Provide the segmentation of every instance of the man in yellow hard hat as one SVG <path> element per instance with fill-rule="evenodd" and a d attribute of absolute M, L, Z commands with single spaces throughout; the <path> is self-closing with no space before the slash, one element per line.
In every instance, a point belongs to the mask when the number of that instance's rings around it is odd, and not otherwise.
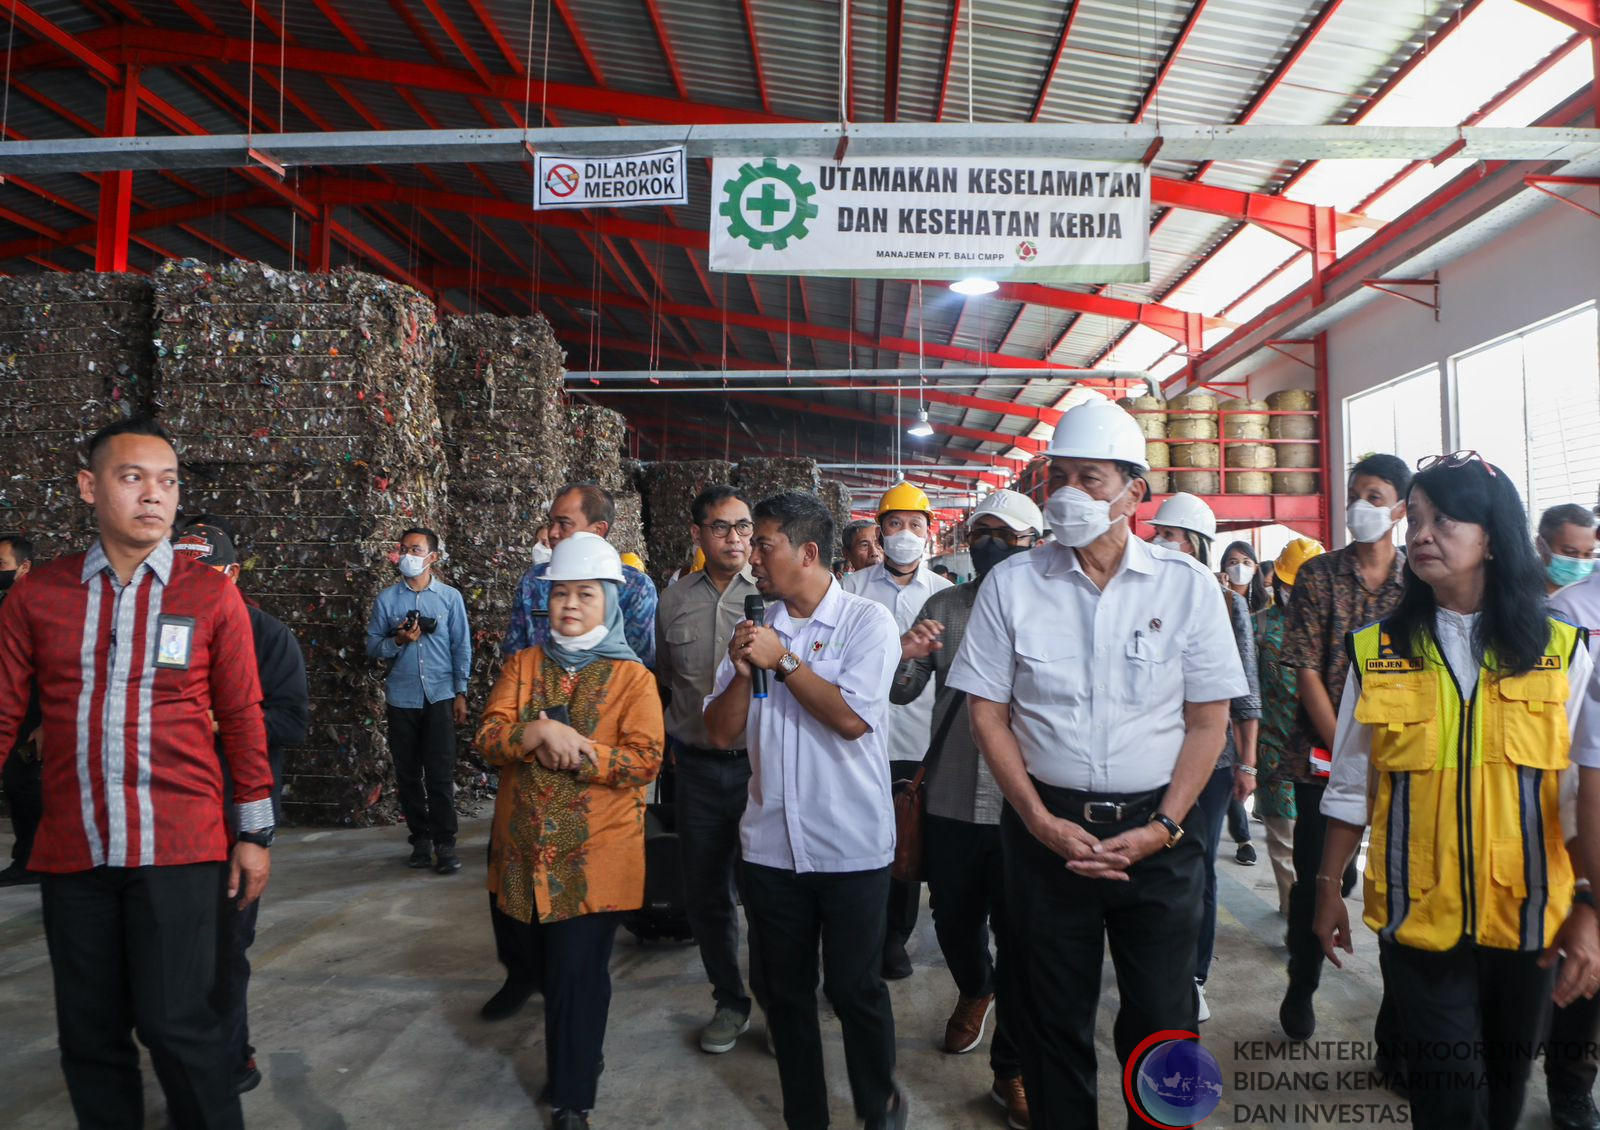
<path fill-rule="evenodd" d="M 931 596 L 952 586 L 950 581 L 932 572 L 926 564 L 933 512 L 926 492 L 905 480 L 886 491 L 877 510 L 884 560 L 848 575 L 841 581 L 846 591 L 880 603 L 892 613 L 902 636 L 916 623 L 918 614 Z M 914 778 L 931 740 L 934 689 L 930 684 L 911 702 L 890 707 L 887 738 L 892 782 Z M 889 979 L 904 979 L 913 971 L 904 947 L 915 926 L 920 902 L 920 884 L 892 881 L 883 961 L 883 975 Z"/>
<path fill-rule="evenodd" d="M 645 564 L 642 558 L 638 554 L 630 552 L 620 554 L 620 563 L 641 572 L 645 572 Z"/>
<path fill-rule="evenodd" d="M 1286 753 L 1295 739 L 1298 706 L 1298 672 L 1280 663 L 1294 584 L 1302 564 L 1323 553 L 1325 547 L 1310 538 L 1298 538 L 1286 545 L 1274 562 L 1273 602 L 1255 616 L 1260 693 L 1262 712 L 1257 743 L 1258 780 L 1255 795 L 1255 812 L 1262 818 L 1267 834 L 1267 848 L 1279 894 L 1279 914 L 1287 918 L 1290 892 L 1294 882 L 1293 833 L 1296 814 L 1293 777 L 1283 769 Z"/>

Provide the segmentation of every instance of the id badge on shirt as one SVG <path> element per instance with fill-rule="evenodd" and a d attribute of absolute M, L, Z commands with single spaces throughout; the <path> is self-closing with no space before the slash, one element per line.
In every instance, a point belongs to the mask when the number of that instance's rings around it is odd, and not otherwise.
<path fill-rule="evenodd" d="M 154 664 L 157 668 L 175 670 L 188 670 L 191 662 L 191 654 L 196 620 L 192 617 L 162 614 L 158 619 L 156 633 L 156 648 Z"/>

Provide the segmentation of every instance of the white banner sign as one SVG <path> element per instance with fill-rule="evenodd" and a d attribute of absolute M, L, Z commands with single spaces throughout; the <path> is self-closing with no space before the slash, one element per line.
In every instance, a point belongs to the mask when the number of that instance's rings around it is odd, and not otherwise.
<path fill-rule="evenodd" d="M 634 155 L 599 157 L 583 157 L 539 152 L 536 157 L 534 206 L 536 210 L 574 208 L 686 204 L 688 198 L 685 147 L 677 146 Z"/>
<path fill-rule="evenodd" d="M 713 162 L 710 257 L 711 269 L 735 272 L 948 279 L 976 276 L 1003 279 L 1092 283 L 1148 281 L 1149 275 L 1149 172 L 1142 164 L 1034 158 L 897 158 L 846 160 L 718 157 Z"/>

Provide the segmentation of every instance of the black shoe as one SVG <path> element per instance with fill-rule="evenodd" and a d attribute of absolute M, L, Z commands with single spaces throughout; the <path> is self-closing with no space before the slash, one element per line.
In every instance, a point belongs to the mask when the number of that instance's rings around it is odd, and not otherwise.
<path fill-rule="evenodd" d="M 433 858 L 431 849 L 423 844 L 415 844 L 406 865 L 413 869 L 425 869 L 433 866 Z"/>
<path fill-rule="evenodd" d="M 1258 857 L 1253 844 L 1248 841 L 1237 845 L 1236 854 L 1236 863 L 1245 866 L 1256 865 Z"/>
<path fill-rule="evenodd" d="M 913 974 L 913 968 L 903 943 L 891 938 L 885 945 L 882 957 L 882 976 L 887 980 L 900 980 L 908 978 Z"/>
<path fill-rule="evenodd" d="M 1309 1040 L 1315 1032 L 1316 1024 L 1312 992 L 1299 990 L 1292 986 L 1287 992 L 1280 1007 L 1279 1018 L 1282 1029 L 1291 1040 L 1300 1041 Z"/>
<path fill-rule="evenodd" d="M 553 1130 L 587 1130 L 589 1123 L 586 1113 L 576 1111 L 554 1112 L 551 1125 Z"/>
<path fill-rule="evenodd" d="M 436 872 L 441 875 L 453 874 L 461 869 L 462 863 L 453 848 L 442 848 L 437 851 L 437 862 L 435 868 Z"/>
<path fill-rule="evenodd" d="M 891 1105 L 882 1117 L 867 1121 L 868 1130 L 903 1130 L 908 1124 L 910 1103 L 908 1095 L 900 1085 L 896 1083 Z"/>
<path fill-rule="evenodd" d="M 13 862 L 0 872 L 0 887 L 6 886 L 36 884 L 41 880 L 38 873 L 28 871 L 21 863 Z"/>
<path fill-rule="evenodd" d="M 480 1009 L 480 1015 L 484 1020 L 495 1021 L 506 1019 L 518 1013 L 537 990 L 537 985 L 513 981 L 508 979 L 504 984 Z"/>
<path fill-rule="evenodd" d="M 1548 1094 L 1552 1122 L 1556 1130 L 1600 1130 L 1600 1114 L 1589 1092 L 1575 1092 L 1559 1090 L 1551 1087 Z"/>
<path fill-rule="evenodd" d="M 236 1094 L 241 1095 L 254 1089 L 262 1083 L 262 1076 L 253 1056 L 235 1073 L 234 1085 Z"/>
<path fill-rule="evenodd" d="M 551 1083 L 547 1080 L 542 1087 L 537 1097 L 537 1102 L 541 1105 L 549 1106 L 551 1097 Z M 605 1059 L 601 1055 L 596 1074 L 597 1079 L 605 1072 Z M 587 1126 L 586 1121 L 580 1125 Z M 570 1114 L 575 1112 L 564 1112 Z"/>
<path fill-rule="evenodd" d="M 1374 1074 L 1383 1088 L 1402 1098 L 1408 1097 L 1408 1088 L 1405 1076 L 1405 1061 L 1381 1055 L 1374 1059 Z"/>

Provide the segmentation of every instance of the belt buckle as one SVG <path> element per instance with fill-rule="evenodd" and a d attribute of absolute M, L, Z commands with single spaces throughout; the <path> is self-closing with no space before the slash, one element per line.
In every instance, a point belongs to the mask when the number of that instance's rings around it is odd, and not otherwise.
<path fill-rule="evenodd" d="M 1126 806 L 1120 802 L 1092 801 L 1085 802 L 1083 810 L 1084 819 L 1086 823 L 1097 824 L 1115 823 L 1121 821 Z"/>

